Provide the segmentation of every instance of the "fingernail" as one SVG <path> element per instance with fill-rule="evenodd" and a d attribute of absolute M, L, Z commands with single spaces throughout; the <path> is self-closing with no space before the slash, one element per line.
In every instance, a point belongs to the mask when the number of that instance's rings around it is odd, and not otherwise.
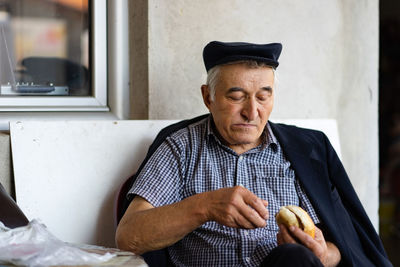
<path fill-rule="evenodd" d="M 289 227 L 290 231 L 294 231 L 295 229 L 295 227 L 293 226 L 291 226 Z"/>

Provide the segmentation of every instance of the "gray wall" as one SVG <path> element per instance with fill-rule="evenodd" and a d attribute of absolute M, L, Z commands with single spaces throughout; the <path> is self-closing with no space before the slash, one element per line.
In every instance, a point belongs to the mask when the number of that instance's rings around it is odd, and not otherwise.
<path fill-rule="evenodd" d="M 9 194 L 13 197 L 15 196 L 14 191 L 14 182 L 12 178 L 11 180 L 12 175 L 11 158 L 10 137 L 7 133 L 4 133 L 0 132 L 0 152 L 1 150 L 0 157 L 0 182 L 3 187 L 6 191 Z"/>
<path fill-rule="evenodd" d="M 366 206 L 370 216 L 377 219 L 378 203 L 378 87 L 378 0 L 315 0 L 301 1 L 279 0 L 217 0 L 192 1 L 184 0 L 141 0 L 130 2 L 132 43 L 132 76 L 133 99 L 141 104 L 132 109 L 132 118 L 141 119 L 178 119 L 189 118 L 206 112 L 200 93 L 200 85 L 207 79 L 202 60 L 202 49 L 210 40 L 233 41 L 244 41 L 261 43 L 276 42 L 284 43 L 278 71 L 279 80 L 274 111 L 270 119 L 321 118 L 337 119 L 339 128 L 343 162 L 360 197 Z"/>

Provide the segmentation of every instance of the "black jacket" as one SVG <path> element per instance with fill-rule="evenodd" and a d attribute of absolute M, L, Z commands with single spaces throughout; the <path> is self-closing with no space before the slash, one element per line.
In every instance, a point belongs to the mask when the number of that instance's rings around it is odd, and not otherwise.
<path fill-rule="evenodd" d="M 322 132 L 304 129 L 289 125 L 271 123 L 271 127 L 281 145 L 285 155 L 292 165 L 297 177 L 303 186 L 322 223 L 321 227 L 326 239 L 331 241 L 339 248 L 342 258 L 340 266 L 383 266 L 392 266 L 387 257 L 380 239 L 369 219 L 337 155 L 326 136 Z"/>
<path fill-rule="evenodd" d="M 387 257 L 380 239 L 356 194 L 341 162 L 326 136 L 322 132 L 281 124 L 270 123 L 271 127 L 282 148 L 285 155 L 292 165 L 297 177 L 302 185 L 321 221 L 319 226 L 322 230 L 326 239 L 335 244 L 340 250 L 342 259 L 339 266 L 353 266 L 358 267 L 377 266 L 381 267 L 392 266 Z M 163 141 L 172 133 L 206 117 L 208 114 L 189 120 L 185 120 L 167 127 L 160 132 L 150 147 L 147 156 L 137 172 L 138 174 L 148 159 Z M 153 255 L 160 255 L 156 253 L 144 254 L 146 260 L 150 263 Z M 129 204 L 130 200 L 128 200 L 125 207 Z"/>

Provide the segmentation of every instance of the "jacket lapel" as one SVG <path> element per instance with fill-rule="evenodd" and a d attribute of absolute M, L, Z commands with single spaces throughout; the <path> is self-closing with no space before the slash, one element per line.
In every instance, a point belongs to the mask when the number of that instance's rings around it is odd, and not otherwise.
<path fill-rule="evenodd" d="M 318 156 L 315 150 L 315 144 L 308 140 L 306 136 L 299 135 L 299 131 L 293 132 L 293 130 L 283 125 L 270 123 L 271 127 L 283 150 L 284 154 L 294 170 L 297 178 L 303 187 L 309 199 L 323 224 L 330 228 L 330 234 L 335 235 L 336 229 L 332 228 L 331 222 L 335 221 L 335 216 L 334 207 L 331 196 L 331 191 L 329 177 L 326 170 L 326 164 Z"/>
<path fill-rule="evenodd" d="M 341 233 L 340 229 L 335 226 L 334 222 L 337 221 L 331 190 L 331 183 L 329 179 L 329 175 L 326 170 L 327 168 L 326 163 L 319 158 L 314 144 L 315 140 L 308 142 L 308 137 L 300 133 L 287 125 L 275 124 L 270 122 L 271 128 L 282 148 L 284 154 L 294 170 L 297 178 L 301 183 L 323 226 L 326 234 L 328 234 L 334 242 L 342 248 L 341 252 L 346 254 L 346 257 L 350 257 L 348 251 L 344 238 Z"/>
<path fill-rule="evenodd" d="M 329 188 L 325 182 L 319 178 L 326 176 L 324 173 L 324 165 L 317 157 L 313 148 L 314 146 L 312 143 L 297 135 L 289 130 L 283 128 L 282 125 L 270 123 L 271 127 L 283 150 L 283 152 L 287 159 L 291 164 L 292 168 L 295 170 L 296 176 L 299 180 L 313 205 L 320 212 L 319 205 L 327 206 L 326 205 L 330 206 L 329 195 L 330 193 Z"/>

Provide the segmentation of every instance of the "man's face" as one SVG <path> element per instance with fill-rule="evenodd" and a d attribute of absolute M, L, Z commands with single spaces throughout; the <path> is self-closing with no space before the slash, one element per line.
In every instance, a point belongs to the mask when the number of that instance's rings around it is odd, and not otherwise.
<path fill-rule="evenodd" d="M 261 137 L 273 107 L 274 97 L 273 87 L 274 81 L 274 74 L 272 69 L 268 67 L 252 68 L 244 64 L 234 64 L 230 65 L 221 66 L 215 90 L 215 97 L 212 102 L 209 92 L 209 88 L 205 85 L 202 86 L 202 91 L 204 102 L 211 113 L 213 117 L 215 125 L 219 133 L 227 145 L 239 154 L 257 146 L 261 143 Z"/>

